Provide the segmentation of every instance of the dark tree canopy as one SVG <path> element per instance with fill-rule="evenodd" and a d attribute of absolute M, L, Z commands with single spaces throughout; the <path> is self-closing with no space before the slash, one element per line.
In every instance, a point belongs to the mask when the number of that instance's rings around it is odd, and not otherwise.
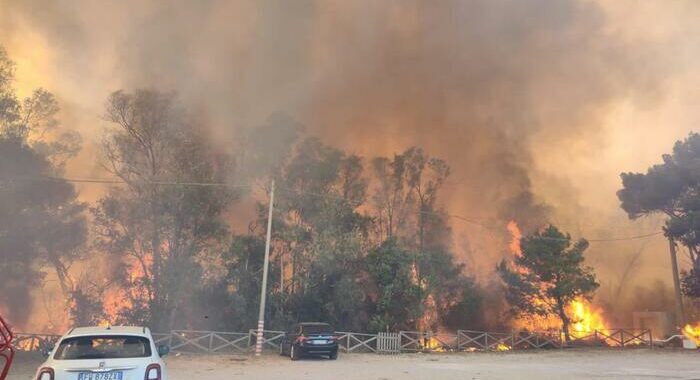
<path fill-rule="evenodd" d="M 700 257 L 698 253 L 700 246 L 700 135 L 692 132 L 685 140 L 675 142 L 672 153 L 663 155 L 663 163 L 652 166 L 644 173 L 621 173 L 623 188 L 617 192 L 621 205 L 631 219 L 658 213 L 666 215 L 665 234 L 672 242 L 681 244 L 687 248 L 693 267 L 682 275 L 684 294 L 694 297 L 700 297 Z"/>
<path fill-rule="evenodd" d="M 76 134 L 67 132 L 45 133 L 55 131 L 58 124 L 55 118 L 59 106 L 52 95 L 43 89 L 36 90 L 32 96 L 21 101 L 16 96 L 12 86 L 14 65 L 0 45 L 0 200 L 0 279 L 0 303 L 8 306 L 9 317 L 16 321 L 24 320 L 31 311 L 30 289 L 42 282 L 47 267 L 55 271 L 63 294 L 67 299 L 71 298 L 77 286 L 68 272 L 72 262 L 79 258 L 87 234 L 84 213 L 85 205 L 77 200 L 78 194 L 72 184 L 53 178 L 61 175 L 64 160 L 74 155 L 79 148 L 79 139 Z"/>

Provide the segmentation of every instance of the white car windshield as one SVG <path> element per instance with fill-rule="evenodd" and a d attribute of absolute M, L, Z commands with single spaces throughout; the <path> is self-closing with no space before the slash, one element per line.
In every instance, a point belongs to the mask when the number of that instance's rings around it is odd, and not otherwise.
<path fill-rule="evenodd" d="M 139 336 L 88 336 L 65 338 L 60 344 L 53 358 L 59 360 L 96 359 L 113 358 L 130 358 L 147 357 L 151 356 L 150 342 L 147 338 Z"/>

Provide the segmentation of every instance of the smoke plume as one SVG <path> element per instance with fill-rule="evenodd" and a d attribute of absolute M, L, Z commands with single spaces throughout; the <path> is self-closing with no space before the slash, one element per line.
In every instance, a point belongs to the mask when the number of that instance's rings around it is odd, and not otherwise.
<path fill-rule="evenodd" d="M 636 1 L 620 6 L 584 0 L 370 1 L 184 1 L 58 2 L 0 0 L 0 40 L 18 59 L 18 88 L 41 84 L 57 94 L 63 105 L 65 120 L 95 142 L 105 127 L 99 117 L 107 94 L 121 88 L 153 87 L 177 91 L 186 102 L 207 115 L 214 126 L 212 139 L 225 148 L 250 137 L 267 147 L 282 147 L 289 135 L 270 127 L 270 114 L 282 115 L 327 143 L 368 158 L 399 152 L 415 144 L 450 163 L 453 174 L 445 188 L 447 212 L 478 221 L 483 225 L 455 222 L 455 246 L 473 270 L 491 271 L 506 247 L 495 245 L 506 237 L 505 222 L 514 218 L 528 233 L 547 222 L 557 223 L 574 235 L 631 235 L 649 226 L 625 221 L 616 204 L 617 174 L 624 170 L 639 170 L 652 163 L 691 127 L 691 121 L 670 116 L 666 98 L 689 99 L 688 83 L 698 84 L 699 74 L 684 65 L 700 55 L 697 42 L 679 43 L 681 37 L 699 34 L 691 15 L 700 15 L 700 7 L 694 2 L 649 2 L 635 14 Z M 592 263 L 602 269 L 603 285 L 617 281 L 615 271 L 605 272 L 607 264 L 624 264 L 638 249 L 635 242 L 613 246 L 620 254 L 611 259 L 610 247 L 592 247 Z M 100 175 L 93 164 L 96 150 L 89 146 L 69 168 L 69 174 L 84 177 Z M 635 263 L 659 278 L 669 278 L 656 267 L 666 256 L 654 253 Z M 651 123 L 635 123 L 656 109 L 658 117 Z M 670 131 L 655 123 L 677 122 Z M 33 75 L 22 69 L 22 65 L 31 66 Z M 88 199 L 92 190 L 81 189 Z"/>

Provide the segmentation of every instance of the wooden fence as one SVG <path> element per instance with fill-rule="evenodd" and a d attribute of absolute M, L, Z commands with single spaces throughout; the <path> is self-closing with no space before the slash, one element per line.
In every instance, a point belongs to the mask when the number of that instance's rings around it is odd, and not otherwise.
<path fill-rule="evenodd" d="M 630 347 L 653 347 L 653 340 L 651 330 L 647 329 L 642 330 L 628 329 L 614 329 L 610 330 L 595 330 L 591 333 L 580 335 L 574 334 L 571 338 L 570 346 L 594 346 L 617 347 L 623 348 Z"/>
<path fill-rule="evenodd" d="M 37 351 L 35 352 L 45 351 L 53 347 L 60 338 L 61 335 L 49 334 L 14 333 L 13 347 L 19 351 Z"/>
<path fill-rule="evenodd" d="M 377 346 L 378 335 L 374 334 L 367 334 L 347 332 L 336 332 L 336 333 L 341 351 L 348 353 L 357 352 L 370 352 L 375 353 L 378 351 Z"/>
<path fill-rule="evenodd" d="M 167 344 L 173 352 L 201 353 L 215 353 L 238 352 L 243 352 L 248 350 L 250 345 L 250 339 L 249 334 L 241 333 L 210 331 L 175 330 L 168 334 L 153 334 L 157 344 Z"/>
<path fill-rule="evenodd" d="M 364 352 L 374 353 L 427 352 L 504 351 L 535 349 L 558 348 L 570 346 L 637 347 L 653 347 L 651 330 L 615 329 L 604 331 L 599 330 L 583 335 L 574 335 L 569 343 L 563 341 L 560 332 L 515 332 L 509 333 L 466 330 L 458 330 L 456 334 L 404 331 L 389 333 L 370 334 L 347 332 L 336 332 L 341 351 L 348 353 Z M 257 338 L 257 330 L 250 329 L 247 333 L 187 330 L 174 330 L 169 333 L 152 333 L 156 345 L 168 345 L 172 352 L 195 353 L 247 353 L 253 351 Z M 17 333 L 13 345 L 18 351 L 44 351 L 54 346 L 60 336 L 51 334 L 37 334 Z M 265 350 L 278 351 L 286 333 L 282 331 L 264 330 L 263 346 Z"/>
<path fill-rule="evenodd" d="M 377 339 L 377 353 L 392 354 L 397 354 L 401 352 L 401 339 L 399 333 L 379 333 Z"/>
<path fill-rule="evenodd" d="M 526 331 L 507 333 L 497 333 L 467 330 L 458 330 L 458 350 L 463 351 L 480 350 L 503 351 L 531 349 L 562 348 L 562 343 L 560 334 L 556 332 L 526 332 Z"/>

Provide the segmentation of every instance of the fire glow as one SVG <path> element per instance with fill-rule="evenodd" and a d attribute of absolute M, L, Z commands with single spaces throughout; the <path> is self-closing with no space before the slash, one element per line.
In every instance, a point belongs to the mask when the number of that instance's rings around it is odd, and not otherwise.
<path fill-rule="evenodd" d="M 583 338 L 597 331 L 608 334 L 609 329 L 606 325 L 605 321 L 602 316 L 602 311 L 598 309 L 594 309 L 589 302 L 583 299 L 577 299 L 569 303 L 567 313 L 572 318 L 571 329 L 570 333 L 573 338 Z"/>
<path fill-rule="evenodd" d="M 699 323 L 695 323 L 694 325 L 689 324 L 685 325 L 682 331 L 683 335 L 688 339 L 695 341 L 695 342 L 699 347 L 700 345 L 700 321 Z"/>
<path fill-rule="evenodd" d="M 133 300 L 149 300 L 150 294 L 144 285 L 140 286 L 133 286 L 129 288 L 113 288 L 109 289 L 105 292 L 103 305 L 104 311 L 104 317 L 97 325 L 105 327 L 119 323 L 119 313 L 124 310 L 130 310 L 134 308 Z M 139 260 L 131 259 L 126 268 L 128 282 L 132 284 L 140 282 L 143 283 L 147 278 L 152 266 L 152 256 L 146 255 L 143 260 Z"/>

